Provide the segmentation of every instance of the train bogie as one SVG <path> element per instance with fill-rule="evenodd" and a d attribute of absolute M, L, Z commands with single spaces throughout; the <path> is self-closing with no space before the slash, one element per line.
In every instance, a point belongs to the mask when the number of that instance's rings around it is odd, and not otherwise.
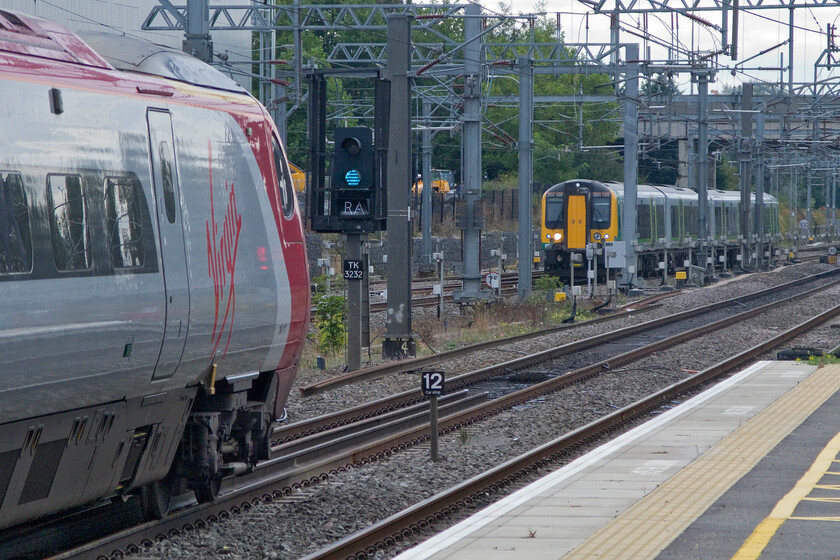
<path fill-rule="evenodd" d="M 302 225 L 286 159 L 266 110 L 233 82 L 192 57 L 131 39 L 96 36 L 97 52 L 66 30 L 44 20 L 0 11 L 0 19 L 20 32 L 20 42 L 0 47 L 0 95 L 4 100 L 4 138 L 0 161 L 0 382 L 0 528 L 109 496 L 142 490 L 147 511 L 160 513 L 166 500 L 159 494 L 174 463 L 182 476 L 178 483 L 210 496 L 215 482 L 266 457 L 271 420 L 281 413 L 297 368 L 308 320 L 309 285 Z M 189 437 L 201 421 L 217 427 L 200 449 Z M 54 42 L 52 51 L 41 48 L 46 40 Z"/>

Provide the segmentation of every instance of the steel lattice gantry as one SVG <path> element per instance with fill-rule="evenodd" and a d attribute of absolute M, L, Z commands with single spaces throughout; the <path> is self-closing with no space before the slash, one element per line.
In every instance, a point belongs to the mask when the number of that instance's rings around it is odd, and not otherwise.
<path fill-rule="evenodd" d="M 733 8 L 733 0 L 597 0 L 577 0 L 597 12 L 612 13 L 617 12 L 630 14 L 653 13 L 661 13 L 665 11 L 672 11 L 678 13 L 705 12 L 720 12 L 724 10 Z M 840 0 L 740 0 L 739 8 L 745 10 L 836 7 L 840 7 Z"/>

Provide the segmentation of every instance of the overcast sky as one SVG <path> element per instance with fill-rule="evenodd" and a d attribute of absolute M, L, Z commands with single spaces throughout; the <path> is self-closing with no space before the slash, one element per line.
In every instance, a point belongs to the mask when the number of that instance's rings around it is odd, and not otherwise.
<path fill-rule="evenodd" d="M 827 46 L 826 24 L 840 25 L 840 8 L 796 8 L 794 23 L 794 82 L 812 82 L 814 78 L 814 63 Z M 789 11 L 785 9 L 765 9 L 742 13 L 740 23 L 738 60 L 732 61 L 728 56 L 719 56 L 719 63 L 731 67 L 789 38 Z M 678 45 L 684 51 L 718 51 L 721 47 L 721 32 L 681 16 L 663 12 L 647 16 L 647 32 L 661 42 Z M 568 43 L 609 43 L 609 16 L 596 14 L 584 4 L 575 0 L 546 0 L 543 5 L 553 21 L 558 14 Z M 724 83 L 732 85 L 757 80 L 776 82 L 780 80 L 780 53 L 784 54 L 784 66 L 789 64 L 788 45 L 783 45 L 738 67 L 770 67 L 776 70 L 737 72 L 734 76 L 728 71 L 719 72 L 709 90 L 715 90 Z M 667 48 L 628 33 L 622 33 L 621 42 L 639 42 L 642 51 L 649 45 L 653 61 L 663 61 L 669 56 Z M 645 29 L 645 22 L 642 15 L 622 15 L 621 20 L 623 26 L 638 33 Z M 515 0 L 513 4 L 513 13 L 535 12 L 540 4 L 534 0 Z M 718 26 L 722 23 L 721 12 L 709 11 L 694 14 Z M 837 69 L 828 70 L 823 67 L 817 75 L 820 80 L 840 76 Z M 690 77 L 685 73 L 676 78 L 683 92 L 690 90 Z M 489 11 L 499 7 L 499 1 L 481 2 Z M 834 53 L 835 59 L 840 59 L 839 53 Z M 608 0 L 608 5 L 614 5 L 613 0 Z M 680 54 L 681 60 L 685 60 L 685 54 Z M 840 45 L 840 37 L 835 42 Z"/>

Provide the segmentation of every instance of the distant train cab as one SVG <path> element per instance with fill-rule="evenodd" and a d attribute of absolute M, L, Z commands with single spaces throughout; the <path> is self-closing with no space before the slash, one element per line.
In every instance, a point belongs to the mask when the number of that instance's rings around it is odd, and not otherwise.
<path fill-rule="evenodd" d="M 709 263 L 723 271 L 739 265 L 740 244 L 739 240 L 740 192 L 707 189 L 708 215 L 708 230 L 704 236 L 700 235 L 698 193 L 691 189 L 667 185 L 638 184 L 636 188 L 635 229 L 635 271 L 641 278 L 668 274 L 687 266 L 702 237 L 707 237 L 710 249 L 715 255 Z M 566 281 L 574 270 L 575 277 L 587 278 L 589 264 L 582 257 L 591 258 L 596 279 L 603 269 L 623 267 L 622 245 L 612 243 L 626 240 L 622 222 L 625 199 L 624 183 L 576 179 L 555 185 L 546 191 L 542 199 L 541 243 L 545 260 L 545 272 Z M 759 232 L 768 256 L 773 253 L 769 248 L 780 240 L 778 200 L 765 192 L 760 209 L 753 194 L 750 200 L 751 214 L 754 218 L 753 231 Z M 598 249 L 610 247 L 608 255 Z"/>
<path fill-rule="evenodd" d="M 617 205 L 615 193 L 602 183 L 590 180 L 571 180 L 551 187 L 544 193 L 542 203 L 543 212 L 541 234 L 541 240 L 545 258 L 545 271 L 552 275 L 568 274 L 571 253 L 584 252 L 588 244 L 615 240 L 618 232 Z"/>

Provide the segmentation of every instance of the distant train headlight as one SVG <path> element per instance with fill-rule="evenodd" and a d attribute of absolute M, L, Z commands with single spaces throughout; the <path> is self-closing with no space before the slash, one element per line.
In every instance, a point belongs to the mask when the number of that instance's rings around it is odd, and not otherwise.
<path fill-rule="evenodd" d="M 560 242 L 562 238 L 562 233 L 558 232 L 555 232 L 553 236 L 553 240 L 556 242 Z"/>
<path fill-rule="evenodd" d="M 609 240 L 610 237 L 609 234 L 604 234 L 604 239 L 605 241 Z"/>
<path fill-rule="evenodd" d="M 601 233 L 599 232 L 595 232 L 593 235 L 594 240 L 596 241 L 600 241 L 602 237 Z"/>

